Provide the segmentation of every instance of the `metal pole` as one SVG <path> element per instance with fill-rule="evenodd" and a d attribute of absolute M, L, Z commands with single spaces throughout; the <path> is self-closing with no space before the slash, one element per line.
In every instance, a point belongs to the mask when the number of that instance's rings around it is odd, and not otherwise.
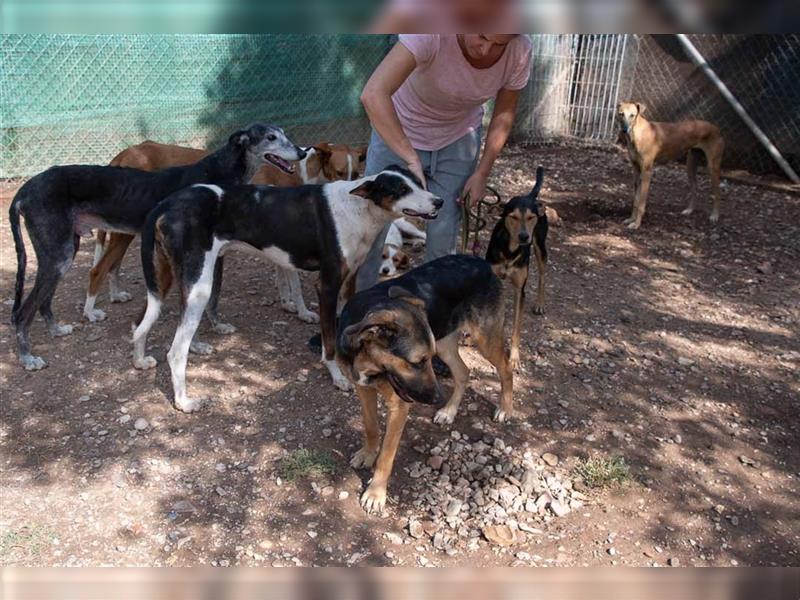
<path fill-rule="evenodd" d="M 679 41 L 696 66 L 700 67 L 735 111 L 788 177 L 793 183 L 800 184 L 800 178 L 766 135 L 747 113 L 744 108 L 733 95 L 725 84 L 716 74 L 711 67 L 685 34 L 675 34 Z"/>

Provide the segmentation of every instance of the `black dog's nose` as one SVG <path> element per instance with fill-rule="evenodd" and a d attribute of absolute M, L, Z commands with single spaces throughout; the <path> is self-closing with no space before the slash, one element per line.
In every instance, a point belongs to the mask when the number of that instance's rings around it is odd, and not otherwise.
<path fill-rule="evenodd" d="M 440 209 L 443 205 L 444 203 L 443 199 L 437 197 L 433 200 L 433 204 L 436 210 Z"/>
<path fill-rule="evenodd" d="M 307 156 L 307 152 L 303 149 L 299 147 L 296 147 L 297 154 L 298 156 L 298 160 L 302 160 L 303 159 Z"/>
<path fill-rule="evenodd" d="M 530 240 L 530 236 L 528 233 L 522 232 L 523 233 L 519 233 L 518 238 L 520 242 L 527 242 Z"/>
<path fill-rule="evenodd" d="M 387 274 L 389 273 L 389 269 L 386 267 L 384 267 L 381 272 L 383 273 L 381 274 Z"/>

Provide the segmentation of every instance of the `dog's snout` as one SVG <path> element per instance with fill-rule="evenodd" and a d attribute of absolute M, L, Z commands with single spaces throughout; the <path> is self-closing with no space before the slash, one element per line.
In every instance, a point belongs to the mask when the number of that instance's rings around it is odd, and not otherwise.
<path fill-rule="evenodd" d="M 307 151 L 299 147 L 296 147 L 297 157 L 298 155 L 298 160 L 300 160 L 304 159 L 307 155 Z"/>
<path fill-rule="evenodd" d="M 530 235 L 526 232 L 521 232 L 518 234 L 518 238 L 520 242 L 528 242 L 530 239 Z"/>
<path fill-rule="evenodd" d="M 442 207 L 444 203 L 443 199 L 437 197 L 433 199 L 433 204 L 434 208 L 438 210 Z"/>
<path fill-rule="evenodd" d="M 390 271 L 388 267 L 383 267 L 381 271 L 383 275 L 389 274 Z"/>

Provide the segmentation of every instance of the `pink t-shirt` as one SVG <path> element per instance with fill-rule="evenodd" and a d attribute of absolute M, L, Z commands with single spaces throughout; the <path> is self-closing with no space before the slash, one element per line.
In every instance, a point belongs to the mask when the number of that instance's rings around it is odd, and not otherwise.
<path fill-rule="evenodd" d="M 399 40 L 415 57 L 417 67 L 395 93 L 392 99 L 404 131 L 415 149 L 431 151 L 441 149 L 480 126 L 483 118 L 483 103 L 496 96 L 501 89 L 518 90 L 525 86 L 530 75 L 531 44 L 527 35 L 518 35 L 508 43 L 500 60 L 491 67 L 479 70 L 468 63 L 461 50 L 456 35 L 400 35 Z"/>

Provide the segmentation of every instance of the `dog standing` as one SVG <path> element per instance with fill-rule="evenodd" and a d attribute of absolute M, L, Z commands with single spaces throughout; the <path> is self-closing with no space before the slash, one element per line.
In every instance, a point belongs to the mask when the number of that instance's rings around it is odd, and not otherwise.
<path fill-rule="evenodd" d="M 364 148 L 353 149 L 340 144 L 321 143 L 304 150 L 305 154 L 297 164 L 296 170 L 292 164 L 273 160 L 261 167 L 252 179 L 252 183 L 285 187 L 343 179 L 351 180 L 358 177 L 358 169 L 364 162 L 359 163 L 359 158 L 367 152 Z M 105 277 L 109 276 L 111 302 L 124 302 L 130 300 L 131 295 L 119 288 L 118 275 L 121 264 L 128 247 L 135 236 L 113 231 L 108 237 L 105 231 L 97 230 L 94 264 L 90 272 L 90 280 L 83 314 L 92 322 L 105 320 L 106 315 L 102 310 L 95 308 L 96 297 Z M 148 140 L 120 152 L 111 162 L 111 166 L 131 167 L 147 171 L 154 171 L 170 167 L 190 165 L 208 155 L 208 151 L 173 145 L 163 144 Z M 304 322 L 315 323 L 319 321 L 318 315 L 306 307 L 297 272 L 276 268 L 276 276 L 281 304 L 284 310 L 296 314 Z M 235 332 L 235 327 L 220 320 L 217 310 L 218 294 L 213 294 L 205 312 L 215 332 L 226 334 Z M 211 352 L 210 346 L 193 344 L 192 351 Z M 220 260 L 217 267 L 221 272 L 222 264 Z"/>
<path fill-rule="evenodd" d="M 501 381 L 501 400 L 494 414 L 495 421 L 503 421 L 512 416 L 513 374 L 507 360 L 503 333 L 504 317 L 502 284 L 485 260 L 465 255 L 449 255 L 424 264 L 397 278 L 380 283 L 353 296 L 345 306 L 339 318 L 337 333 L 337 358 L 342 370 L 355 385 L 361 404 L 364 423 L 364 446 L 352 457 L 351 466 L 369 468 L 377 461 L 372 481 L 361 498 L 361 505 L 369 512 L 380 512 L 385 504 L 387 483 L 411 403 L 439 405 L 443 398 L 431 365 L 434 353 L 447 364 L 453 375 L 454 387 L 448 403 L 435 414 L 434 422 L 445 424 L 452 423 L 468 383 L 469 371 L 459 355 L 458 341 L 462 331 L 468 331 L 480 352 L 496 369 Z M 386 433 L 381 447 L 377 415 L 377 393 L 384 397 L 388 410 Z"/>
<path fill-rule="evenodd" d="M 403 169 L 391 167 L 377 175 L 352 182 L 342 182 L 286 188 L 247 185 L 231 186 L 197 185 L 173 194 L 151 212 L 143 229 L 141 250 L 143 267 L 148 292 L 146 309 L 133 335 L 135 368 L 143 369 L 155 367 L 155 358 L 145 355 L 146 335 L 158 317 L 163 300 L 175 280 L 180 290 L 183 308 L 181 321 L 168 354 L 174 390 L 174 406 L 185 412 L 196 410 L 201 402 L 186 395 L 185 370 L 189 346 L 211 292 L 215 264 L 219 255 L 229 246 L 242 246 L 287 269 L 316 270 L 320 272 L 318 288 L 323 347 L 322 358 L 336 386 L 346 391 L 350 386 L 335 362 L 335 324 L 340 291 L 350 295 L 357 271 L 377 235 L 384 226 L 401 214 L 434 218 L 444 202 L 422 188 L 415 176 Z"/>
<path fill-rule="evenodd" d="M 79 247 L 80 236 L 96 229 L 134 234 L 140 230 L 149 211 L 172 192 L 193 184 L 203 182 L 233 184 L 248 181 L 262 164 L 276 156 L 295 161 L 304 155 L 302 150 L 289 141 L 282 129 L 269 125 L 255 124 L 231 135 L 225 146 L 193 165 L 151 172 L 118 167 L 74 165 L 53 167 L 31 178 L 20 188 L 10 206 L 9 217 L 17 255 L 17 271 L 12 318 L 15 327 L 20 359 L 26 370 L 37 370 L 46 366 L 45 360 L 30 353 L 29 330 L 37 309 L 42 314 L 52 337 L 70 334 L 72 327 L 58 324 L 52 312 L 52 300 L 59 282 L 71 265 Z M 36 280 L 30 293 L 23 299 L 26 259 L 25 248 L 20 229 L 20 216 L 25 216 L 25 224 L 36 254 L 38 265 Z"/>
<path fill-rule="evenodd" d="M 538 197 L 543 181 L 544 170 L 540 165 L 536 172 L 536 181 L 533 189 L 528 195 L 514 197 L 504 206 L 501 215 L 492 232 L 486 255 L 486 259 L 498 277 L 510 281 L 515 290 L 514 309 L 510 355 L 509 360 L 513 369 L 518 367 L 520 359 L 519 352 L 521 319 L 529 270 L 532 245 L 536 259 L 538 275 L 537 294 L 533 313 L 542 314 L 544 310 L 545 290 L 545 270 L 547 259 L 546 239 L 549 225 L 545 207 L 538 202 Z"/>
<path fill-rule="evenodd" d="M 719 217 L 719 189 L 724 141 L 718 127 L 706 121 L 695 120 L 672 123 L 666 122 L 649 122 L 642 115 L 646 107 L 639 103 L 621 103 L 618 107 L 618 116 L 621 126 L 621 137 L 625 143 L 635 172 L 633 209 L 631 215 L 625 222 L 629 229 L 638 229 L 644 216 L 649 187 L 654 166 L 676 160 L 687 152 L 687 168 L 690 190 L 688 207 L 680 214 L 691 215 L 695 208 L 697 156 L 696 151 L 702 151 L 706 157 L 712 189 L 713 206 L 708 220 L 715 224 Z"/>

